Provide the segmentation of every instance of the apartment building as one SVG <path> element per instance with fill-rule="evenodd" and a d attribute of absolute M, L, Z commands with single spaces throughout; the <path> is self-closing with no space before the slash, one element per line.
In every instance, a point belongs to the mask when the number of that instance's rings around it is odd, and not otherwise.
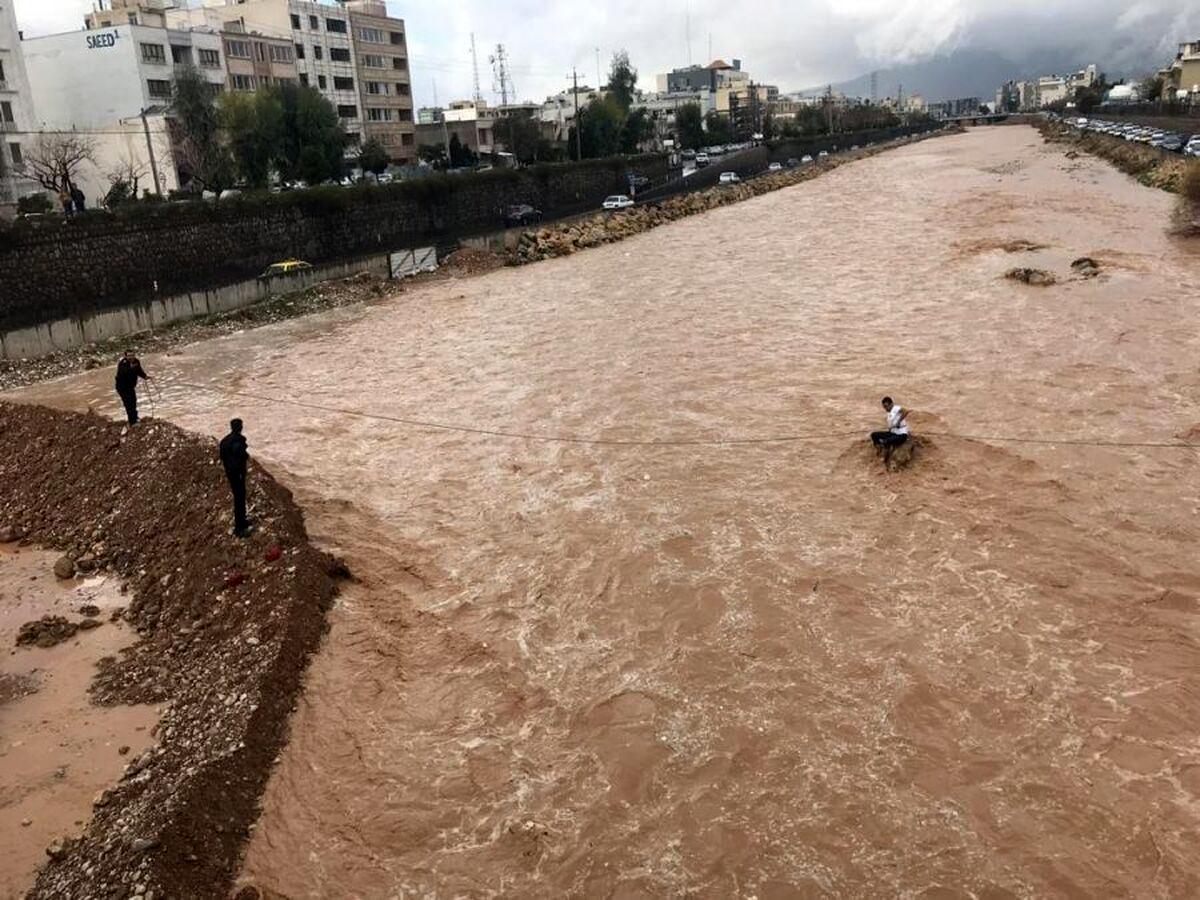
<path fill-rule="evenodd" d="M 11 0 L 0 0 L 0 212 L 11 212 L 17 199 L 39 189 L 37 184 L 26 177 L 24 172 L 26 155 L 34 138 L 31 133 L 35 122 L 33 99 L 27 74 L 20 34 Z"/>
<path fill-rule="evenodd" d="M 172 97 L 172 82 L 177 67 L 194 66 L 212 86 L 214 93 L 224 88 L 226 77 L 222 36 L 214 32 L 125 24 L 94 30 L 80 31 L 29 39 L 22 43 L 39 128 L 51 132 L 76 132 L 92 143 L 94 162 L 80 170 L 80 186 L 93 202 L 107 192 L 111 172 L 131 168 L 144 174 L 143 186 L 152 187 L 156 179 L 162 193 L 179 186 L 180 175 L 168 134 L 167 114 Z"/>
<path fill-rule="evenodd" d="M 400 164 L 417 163 L 413 106 L 404 21 L 389 17 L 384 3 L 377 0 L 352 0 L 345 4 L 350 16 L 362 111 L 364 139 L 374 138 L 385 148 L 393 162 Z"/>
<path fill-rule="evenodd" d="M 1200 40 L 1181 43 L 1175 59 L 1170 66 L 1158 73 L 1163 76 L 1164 90 L 1163 99 L 1188 100 L 1200 103 Z"/>
<path fill-rule="evenodd" d="M 296 83 L 299 79 L 295 55 L 295 47 L 290 39 L 245 32 L 240 23 L 230 22 L 221 33 L 227 74 L 226 88 L 233 92 L 253 92 L 260 88 L 289 82 Z"/>

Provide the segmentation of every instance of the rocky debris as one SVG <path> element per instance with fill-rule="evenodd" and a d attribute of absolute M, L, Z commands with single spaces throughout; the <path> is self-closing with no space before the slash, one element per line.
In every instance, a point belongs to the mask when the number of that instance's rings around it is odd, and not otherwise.
<path fill-rule="evenodd" d="M 54 575 L 61 580 L 67 580 L 74 577 L 76 570 L 75 561 L 68 555 L 64 555 L 57 560 L 53 567 Z"/>
<path fill-rule="evenodd" d="M 144 897 L 226 898 L 236 872 L 241 849 L 273 762 L 283 746 L 288 719 L 307 659 L 319 642 L 334 587 L 335 562 L 309 545 L 301 514 L 290 495 L 253 461 L 250 472 L 250 500 L 259 528 L 243 541 L 229 535 L 228 491 L 213 442 L 151 419 L 130 431 L 104 419 L 0 402 L 0 506 L 7 523 L 40 545 L 58 549 L 75 562 L 90 554 L 94 566 L 125 578 L 132 597 L 122 616 L 138 632 L 137 644 L 101 662 L 90 693 L 97 704 L 162 702 L 156 747 L 132 761 L 122 780 L 100 796 L 90 822 L 79 839 L 59 844 L 28 895 L 32 898 L 110 896 L 96 887 L 139 886 Z M 100 623 L 90 615 L 80 623 L 29 624 L 30 640 Z M 225 575 L 237 571 L 249 577 L 235 592 L 223 588 Z M 270 547 L 279 546 L 286 564 L 265 562 Z M 153 836 L 161 844 L 134 851 L 133 841 Z"/>
<path fill-rule="evenodd" d="M 492 251 L 469 247 L 462 247 L 446 256 L 440 264 L 441 270 L 446 274 L 456 277 L 472 276 L 486 273 L 509 264 L 509 259 L 506 255 Z"/>
<path fill-rule="evenodd" d="M 1148 186 L 1178 193 L 1182 184 L 1186 170 L 1186 158 L 1147 145 L 1095 132 L 1081 132 L 1062 123 L 1040 119 L 1035 125 L 1048 143 L 1059 143 L 1069 147 L 1065 154 L 1068 159 L 1076 160 L 1081 153 L 1088 153 L 1103 158 Z"/>
<path fill-rule="evenodd" d="M 22 536 L 20 530 L 14 527 L 5 525 L 0 527 L 0 544 L 12 543 L 20 540 Z"/>
<path fill-rule="evenodd" d="M 79 629 L 79 625 L 70 621 L 63 617 L 47 615 L 37 620 L 23 624 L 19 629 L 16 641 L 17 646 L 30 647 L 50 648 L 75 636 Z"/>
<path fill-rule="evenodd" d="M 86 617 L 98 617 L 101 613 L 101 609 L 97 606 L 90 604 L 84 604 L 78 609 L 79 614 Z"/>
<path fill-rule="evenodd" d="M 897 471 L 911 465 L 921 447 L 920 442 L 913 436 L 909 440 L 893 449 L 888 461 L 888 471 Z"/>
<path fill-rule="evenodd" d="M 1003 250 L 1008 253 L 1034 252 L 1045 248 L 1045 245 L 1023 239 L 1016 239 L 1007 241 L 1000 245 Z"/>
<path fill-rule="evenodd" d="M 1095 260 L 1089 257 L 1081 257 L 1071 262 L 1071 269 L 1079 276 L 1085 278 L 1089 278 L 1097 276 L 1100 272 L 1100 266 Z"/>
<path fill-rule="evenodd" d="M 1055 284 L 1056 280 L 1053 274 L 1040 269 L 1020 267 L 1008 270 L 1005 274 L 1005 278 L 1036 286 L 1047 286 Z"/>

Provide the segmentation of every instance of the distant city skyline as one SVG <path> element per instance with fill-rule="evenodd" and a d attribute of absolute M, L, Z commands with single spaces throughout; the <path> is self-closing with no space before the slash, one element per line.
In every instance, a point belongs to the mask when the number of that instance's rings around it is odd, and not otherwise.
<path fill-rule="evenodd" d="M 465 0 L 438 5 L 387 1 L 390 14 L 406 19 L 416 105 L 427 106 L 439 102 L 468 98 L 474 89 L 469 39 L 475 34 L 484 99 L 495 102 L 490 56 L 498 42 L 505 44 L 517 97 L 535 101 L 566 88 L 573 66 L 584 84 L 596 85 L 598 68 L 604 78 L 613 52 L 626 48 L 639 72 L 642 90 L 654 90 L 654 75 L 689 63 L 688 20 L 691 63 L 708 63 L 710 34 L 713 57 L 741 59 L 756 79 L 790 91 L 854 78 L 867 72 L 963 49 L 993 50 L 1016 60 L 1055 51 L 1064 57 L 1093 60 L 1104 70 L 1148 72 L 1167 63 L 1179 42 L 1200 37 L 1200 5 L 1191 0 L 1112 0 L 1041 2 L 1018 0 L 1001 5 L 969 0 L 745 0 L 735 18 L 716 0 L 652 4 L 623 0 L 600 6 L 517 0 L 506 5 Z M 14 0 L 18 21 L 29 36 L 79 29 L 94 0 Z"/>

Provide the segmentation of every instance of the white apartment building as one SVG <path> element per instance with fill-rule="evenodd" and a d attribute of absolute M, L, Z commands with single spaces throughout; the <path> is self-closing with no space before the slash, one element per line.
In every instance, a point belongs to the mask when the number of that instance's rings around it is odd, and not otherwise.
<path fill-rule="evenodd" d="M 39 186 L 24 175 L 24 160 L 33 139 L 31 132 L 35 123 L 33 101 L 12 0 L 0 0 L 0 212 L 11 209 L 18 198 L 37 191 Z"/>
<path fill-rule="evenodd" d="M 172 97 L 172 80 L 177 66 L 194 65 L 218 91 L 224 86 L 226 76 L 221 35 L 209 31 L 173 29 L 125 24 L 97 30 L 72 32 L 25 40 L 23 48 L 39 128 L 47 132 L 77 132 L 94 144 L 94 162 L 79 172 L 79 185 L 93 206 L 108 192 L 111 172 L 130 167 L 144 174 L 139 186 L 153 190 L 156 171 L 159 190 L 164 193 L 179 186 L 179 172 L 172 150 L 165 116 Z"/>

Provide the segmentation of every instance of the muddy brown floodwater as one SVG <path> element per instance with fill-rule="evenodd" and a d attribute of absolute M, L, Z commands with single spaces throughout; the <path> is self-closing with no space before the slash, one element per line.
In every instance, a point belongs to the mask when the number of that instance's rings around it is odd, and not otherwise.
<path fill-rule="evenodd" d="M 1200 436 L 1199 253 L 1165 234 L 1171 200 L 1092 159 L 1069 160 L 1022 126 L 937 138 L 842 167 L 813 181 L 568 258 L 434 286 L 372 308 L 345 309 L 192 346 L 146 363 L 162 384 L 157 414 L 216 435 L 233 413 L 246 419 L 251 448 L 296 491 L 317 540 L 342 552 L 361 581 L 340 599 L 248 850 L 242 880 L 291 897 L 564 896 L 1195 896 L 1200 892 L 1200 595 L 1198 450 L 1065 444 L 1064 438 L 1143 442 Z M 914 409 L 918 431 L 1045 438 L 1050 444 L 1010 444 L 932 437 L 914 469 L 886 475 L 854 432 L 877 427 L 884 392 Z M 220 394 L 225 390 L 488 429 L 624 440 L 812 435 L 812 442 L 656 447 L 541 442 L 432 429 Z M 108 373 L 94 372 L 21 392 L 19 398 L 117 414 Z M 1001 278 L 1014 265 L 1053 270 L 1059 283 L 1037 288 Z M 1069 262 L 1086 254 L 1101 263 L 1098 278 L 1073 278 Z"/>
<path fill-rule="evenodd" d="M 152 731 L 159 712 L 151 706 L 97 707 L 90 703 L 87 691 L 101 656 L 113 655 L 133 642 L 133 636 L 121 623 L 108 621 L 113 610 L 127 604 L 118 581 L 107 574 L 59 582 L 51 570 L 59 554 L 37 549 L 0 545 L 0 834 L 4 835 L 0 860 L 0 898 L 21 897 L 32 885 L 38 867 L 46 861 L 46 848 L 55 841 L 78 835 L 91 815 L 94 797 L 117 782 L 126 763 L 153 744 Z M 50 614 L 79 623 L 81 607 L 96 607 L 104 624 L 50 648 L 16 646 L 19 626 Z"/>

